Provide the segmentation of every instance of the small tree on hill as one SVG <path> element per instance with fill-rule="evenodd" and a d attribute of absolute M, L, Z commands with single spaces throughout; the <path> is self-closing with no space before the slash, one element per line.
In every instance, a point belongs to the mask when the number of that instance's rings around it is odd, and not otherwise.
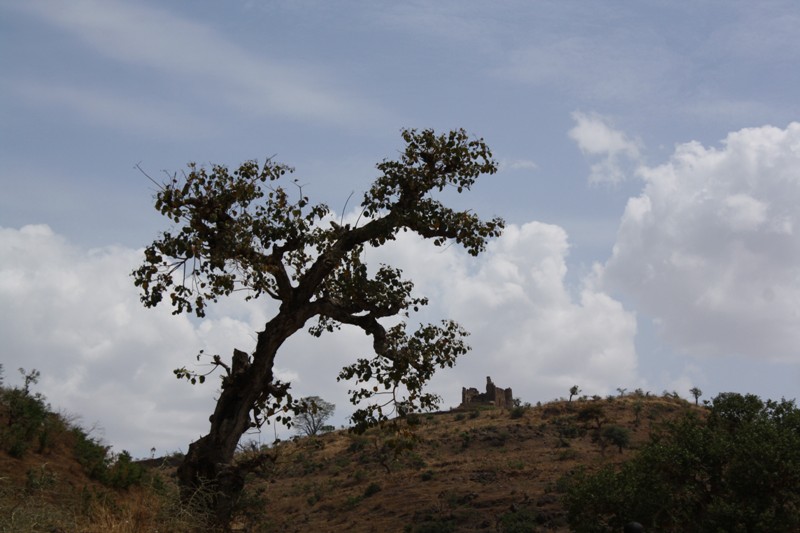
<path fill-rule="evenodd" d="M 569 393 L 569 400 L 567 401 L 571 402 L 573 397 L 579 394 L 581 391 L 578 386 L 579 385 L 575 385 L 570 388 Z"/>
<path fill-rule="evenodd" d="M 499 218 L 484 222 L 470 210 L 451 210 L 435 198 L 436 192 L 469 190 L 481 174 L 493 174 L 498 167 L 483 139 L 472 139 L 461 129 L 439 136 L 431 130 L 405 130 L 401 133 L 406 145 L 397 160 L 385 160 L 376 166 L 380 174 L 363 197 L 360 217 L 352 224 L 335 223 L 326 204 L 311 204 L 296 180 L 286 188 L 280 184 L 293 169 L 270 160 L 262 165 L 250 160 L 233 171 L 219 164 L 207 169 L 190 164 L 188 175 L 171 177 L 157 192 L 154 206 L 177 226 L 163 234 L 144 250 L 144 264 L 132 273 L 145 307 L 157 306 L 166 295 L 176 314 L 185 312 L 204 317 L 207 305 L 235 291 L 246 291 L 248 299 L 267 297 L 277 301 L 277 310 L 258 333 L 252 354 L 234 349 L 231 358 L 213 355 L 210 362 L 223 372 L 221 387 L 208 433 L 191 444 L 177 474 L 185 497 L 201 486 L 210 487 L 217 496 L 210 501 L 219 522 L 228 522 L 232 503 L 243 488 L 246 465 L 231 464 L 239 439 L 250 427 L 262 425 L 273 414 L 278 422 L 286 422 L 303 407 L 291 397 L 290 384 L 275 379 L 273 368 L 280 348 L 286 340 L 315 320 L 309 331 L 316 336 L 348 326 L 357 327 L 372 338 L 374 354 L 343 368 L 337 379 L 355 381 L 349 399 L 361 407 L 351 416 L 358 429 L 386 420 L 400 403 L 408 412 L 435 407 L 438 397 L 422 390 L 437 368 L 449 367 L 469 349 L 462 339 L 467 334 L 456 322 L 446 321 L 408 332 L 404 322 L 389 327 L 381 320 L 404 315 L 426 304 L 428 299 L 412 295 L 413 283 L 403 278 L 400 270 L 387 265 L 368 268 L 365 251 L 394 240 L 399 232 L 412 232 L 440 247 L 458 242 L 473 256 L 483 251 L 488 239 L 500 235 L 504 222 Z M 202 383 L 206 377 L 181 367 L 174 372 L 179 377 Z"/>
<path fill-rule="evenodd" d="M 699 399 L 702 395 L 702 390 L 697 387 L 692 387 L 694 388 L 690 389 L 690 394 L 694 397 L 696 405 L 699 405 Z"/>
<path fill-rule="evenodd" d="M 623 448 L 629 447 L 630 441 L 630 432 L 628 429 L 614 425 L 604 427 L 601 433 L 601 438 L 618 448 L 620 454 L 623 450 Z"/>
<path fill-rule="evenodd" d="M 325 427 L 325 423 L 333 414 L 335 410 L 335 404 L 328 402 L 317 396 L 311 396 L 300 400 L 301 411 L 297 416 L 295 423 L 299 432 L 307 436 L 312 436 L 321 433 Z"/>

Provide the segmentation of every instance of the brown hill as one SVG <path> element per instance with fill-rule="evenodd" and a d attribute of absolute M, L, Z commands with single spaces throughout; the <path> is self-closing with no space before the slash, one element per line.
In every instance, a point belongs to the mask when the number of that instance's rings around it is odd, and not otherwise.
<path fill-rule="evenodd" d="M 629 396 L 551 402 L 545 405 L 510 409 L 491 408 L 409 416 L 400 425 L 400 434 L 375 428 L 360 436 L 344 430 L 277 444 L 268 450 L 246 445 L 239 459 L 265 458 L 263 469 L 249 479 L 234 528 L 241 531 L 318 532 L 335 531 L 370 532 L 523 531 L 568 531 L 562 499 L 565 479 L 578 468 L 592 469 L 626 459 L 647 439 L 652 427 L 686 410 L 699 408 L 675 397 Z M 4 531 L 201 531 L 202 516 L 178 501 L 172 466 L 163 463 L 123 490 L 108 483 L 121 475 L 102 477 L 103 483 L 89 476 L 75 451 L 75 433 L 66 427 L 59 437 L 41 450 L 33 447 L 19 459 L 0 451 L 0 528 Z M 112 457 L 108 468 L 116 468 Z"/>
<path fill-rule="evenodd" d="M 628 397 L 554 402 L 542 406 L 504 410 L 493 408 L 412 416 L 408 429 L 414 433 L 397 435 L 375 429 L 361 436 L 342 431 L 282 444 L 269 451 L 277 458 L 263 473 L 263 479 L 253 479 L 248 494 L 256 499 L 263 531 L 352 531 L 357 532 L 488 531 L 568 531 L 561 496 L 565 478 L 578 467 L 592 468 L 622 461 L 647 439 L 654 425 L 687 409 L 700 409 L 678 398 Z M 614 426 L 629 432 L 630 442 L 621 448 L 612 443 L 614 432 L 602 429 Z M 598 424 L 603 437 L 598 439 Z"/>

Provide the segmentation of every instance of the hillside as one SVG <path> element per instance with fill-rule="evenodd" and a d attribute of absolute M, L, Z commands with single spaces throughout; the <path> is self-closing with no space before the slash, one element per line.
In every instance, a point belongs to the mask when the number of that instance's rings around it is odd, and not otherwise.
<path fill-rule="evenodd" d="M 360 436 L 341 431 L 281 445 L 274 450 L 276 462 L 265 470 L 264 479 L 252 483 L 250 492 L 263 498 L 269 530 L 278 531 L 568 531 L 561 496 L 563 479 L 580 466 L 593 469 L 600 465 L 622 461 L 647 439 L 652 426 L 685 410 L 701 409 L 674 398 L 627 397 L 567 402 L 559 401 L 535 407 L 506 410 L 490 408 L 479 410 L 421 415 L 411 419 L 413 436 L 392 437 L 375 429 Z M 607 442 L 592 442 L 597 419 L 584 414 L 598 414 L 597 407 L 602 407 L 601 422 L 603 427 L 616 426 L 630 430 L 630 446 L 621 450 Z"/>
<path fill-rule="evenodd" d="M 263 459 L 263 468 L 250 478 L 234 528 L 243 531 L 399 531 L 420 532 L 445 531 L 568 531 L 562 497 L 564 479 L 581 466 L 592 469 L 629 458 L 654 426 L 687 410 L 704 410 L 677 398 L 639 395 L 555 402 L 507 410 L 493 408 L 415 415 L 403 420 L 401 434 L 374 429 L 361 436 L 342 430 L 315 437 L 302 438 L 260 450 L 254 445 L 245 446 L 238 460 Z M 151 467 L 142 476 L 141 465 L 126 463 L 126 457 L 104 457 L 105 474 L 90 473 L 75 445 L 86 433 L 64 426 L 46 447 L 32 446 L 19 458 L 0 451 L 0 475 L 3 483 L 0 497 L 1 531 L 193 531 L 203 519 L 179 503 L 170 465 Z M 630 430 L 630 445 L 619 449 L 606 439 L 593 438 L 598 423 L 604 428 L 615 426 Z"/>

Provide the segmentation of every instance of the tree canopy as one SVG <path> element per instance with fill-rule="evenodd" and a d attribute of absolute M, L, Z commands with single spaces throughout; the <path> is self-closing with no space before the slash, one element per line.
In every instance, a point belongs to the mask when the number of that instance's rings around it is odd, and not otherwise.
<path fill-rule="evenodd" d="M 335 404 L 328 402 L 317 396 L 302 398 L 300 402 L 303 408 L 297 417 L 296 425 L 299 433 L 308 436 L 316 435 L 324 431 L 326 421 L 332 416 L 335 410 Z"/>
<path fill-rule="evenodd" d="M 467 352 L 466 331 L 451 320 L 422 325 L 408 333 L 405 321 L 388 328 L 382 320 L 399 315 L 406 317 L 429 300 L 413 294 L 413 284 L 391 265 L 367 265 L 364 251 L 395 239 L 399 232 L 411 231 L 441 247 L 456 242 L 474 256 L 483 251 L 489 238 L 499 236 L 504 224 L 500 217 L 483 222 L 473 211 L 449 209 L 435 196 L 448 188 L 459 193 L 470 189 L 481 174 L 493 174 L 498 168 L 486 143 L 459 129 L 440 135 L 431 130 L 402 130 L 405 147 L 398 158 L 378 163 L 379 176 L 364 194 L 356 221 L 336 220 L 326 204 L 312 204 L 297 181 L 286 183 L 293 169 L 270 159 L 262 164 L 249 160 L 232 171 L 222 164 L 205 168 L 191 163 L 186 174 L 173 176 L 157 191 L 155 207 L 174 224 L 145 249 L 143 265 L 132 273 L 145 307 L 157 306 L 167 297 L 174 313 L 192 313 L 203 318 L 208 305 L 236 291 L 245 291 L 248 300 L 267 296 L 277 302 L 278 310 L 257 335 L 256 349 L 250 354 L 234 349 L 230 358 L 212 354 L 211 362 L 224 373 L 209 434 L 192 444 L 178 475 L 184 485 L 196 485 L 202 480 L 220 477 L 220 464 L 229 464 L 239 437 L 248 427 L 259 426 L 272 415 L 286 423 L 302 406 L 290 396 L 290 384 L 273 379 L 273 364 L 283 342 L 313 320 L 308 331 L 315 336 L 353 325 L 372 337 L 374 354 L 360 358 L 343 368 L 337 379 L 354 381 L 349 396 L 359 407 L 352 417 L 358 429 L 383 421 L 394 413 L 433 407 L 438 397 L 422 390 L 437 368 L 452 366 L 457 357 Z M 175 375 L 202 382 L 205 376 L 181 367 Z"/>

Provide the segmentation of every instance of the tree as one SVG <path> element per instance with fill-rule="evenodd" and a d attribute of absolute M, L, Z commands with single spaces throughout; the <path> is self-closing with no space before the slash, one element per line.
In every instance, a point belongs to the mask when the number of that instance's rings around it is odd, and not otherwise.
<path fill-rule="evenodd" d="M 335 404 L 326 401 L 317 396 L 312 396 L 300 399 L 301 411 L 297 416 L 296 423 L 299 432 L 305 435 L 310 436 L 316 435 L 323 431 L 326 422 L 333 414 L 335 410 Z"/>
<path fill-rule="evenodd" d="M 699 405 L 699 399 L 702 395 L 702 390 L 697 387 L 692 387 L 694 388 L 690 389 L 690 394 L 694 397 L 696 405 Z"/>
<path fill-rule="evenodd" d="M 601 439 L 607 441 L 613 445 L 618 447 L 619 453 L 622 453 L 623 449 L 629 446 L 630 442 L 630 432 L 628 429 L 615 425 L 604 427 L 601 433 Z"/>
<path fill-rule="evenodd" d="M 211 356 L 212 367 L 223 371 L 221 386 L 208 434 L 191 444 L 177 474 L 185 496 L 201 485 L 211 484 L 218 495 L 212 502 L 218 520 L 225 522 L 230 516 L 232 502 L 243 487 L 245 466 L 231 464 L 241 434 L 275 416 L 276 422 L 288 422 L 301 408 L 291 395 L 290 384 L 276 380 L 272 369 L 282 343 L 315 319 L 308 332 L 316 336 L 347 326 L 356 326 L 372 337 L 373 354 L 343 368 L 337 379 L 354 381 L 349 399 L 360 406 L 351 418 L 359 429 L 387 420 L 401 406 L 405 411 L 432 408 L 439 398 L 422 390 L 437 368 L 452 367 L 456 358 L 469 350 L 463 339 L 467 333 L 454 321 L 422 325 L 415 332 L 407 333 L 405 321 L 388 328 L 381 320 L 418 310 L 428 299 L 412 295 L 413 282 L 403 279 L 401 270 L 384 264 L 368 269 L 364 251 L 395 239 L 398 232 L 413 232 L 441 247 L 455 241 L 474 256 L 483 251 L 488 239 L 499 236 L 505 222 L 498 217 L 486 222 L 469 210 L 459 211 L 448 208 L 433 196 L 446 188 L 459 193 L 470 189 L 480 175 L 496 173 L 497 165 L 483 139 L 472 139 L 461 129 L 437 136 L 432 130 L 402 130 L 405 148 L 397 160 L 384 160 L 376 166 L 380 174 L 362 198 L 360 216 L 352 223 L 335 223 L 326 204 L 311 204 L 296 180 L 288 188 L 281 185 L 293 169 L 269 159 L 262 165 L 249 160 L 232 172 L 220 164 L 207 169 L 190 163 L 188 172 L 159 185 L 154 207 L 176 224 L 145 249 L 143 265 L 132 273 L 145 307 L 157 306 L 167 296 L 175 314 L 192 312 L 203 318 L 207 305 L 238 290 L 247 291 L 247 299 L 266 297 L 277 301 L 277 310 L 256 337 L 256 347 L 251 354 L 235 349 L 227 363 L 220 354 Z M 206 377 L 184 368 L 176 369 L 176 376 L 202 383 Z"/>
<path fill-rule="evenodd" d="M 569 400 L 567 401 L 571 402 L 572 398 L 580 393 L 581 391 L 578 386 L 579 385 L 575 385 L 570 388 L 569 393 Z"/>

